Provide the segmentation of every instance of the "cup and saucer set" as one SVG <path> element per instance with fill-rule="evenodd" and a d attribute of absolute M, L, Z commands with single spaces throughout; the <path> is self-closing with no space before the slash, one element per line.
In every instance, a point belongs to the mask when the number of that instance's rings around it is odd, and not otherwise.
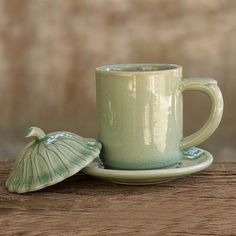
<path fill-rule="evenodd" d="M 10 192 L 23 193 L 34 191 L 53 185 L 79 172 L 104 180 L 119 184 L 138 185 L 157 184 L 175 179 L 201 171 L 210 166 L 213 161 L 213 156 L 207 151 L 197 147 L 201 143 L 207 139 L 216 129 L 221 121 L 223 110 L 223 100 L 221 92 L 215 80 L 210 78 L 194 78 L 182 79 L 182 66 L 170 64 L 123 64 L 103 66 L 96 69 L 97 122 L 98 126 L 98 139 L 84 138 L 74 133 L 64 131 L 47 134 L 40 128 L 34 127 L 28 128 L 24 137 L 34 137 L 33 141 L 24 148 L 17 158 L 13 169 L 6 182 L 6 187 Z M 201 129 L 189 136 L 183 138 L 183 92 L 187 90 L 195 90 L 203 92 L 210 98 L 212 105 L 210 116 Z"/>

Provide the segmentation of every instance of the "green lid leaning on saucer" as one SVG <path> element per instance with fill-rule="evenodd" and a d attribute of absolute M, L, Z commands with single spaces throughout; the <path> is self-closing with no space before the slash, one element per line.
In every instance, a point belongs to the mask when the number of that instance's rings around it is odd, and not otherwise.
<path fill-rule="evenodd" d="M 67 178 L 75 174 L 92 162 L 96 158 L 98 157 L 101 149 L 101 144 L 94 139 L 84 138 L 76 134 L 69 132 L 58 132 L 46 134 L 40 128 L 32 127 L 26 130 L 25 137 L 34 137 L 35 139 L 24 148 L 17 159 L 15 165 L 6 182 L 6 187 L 10 192 L 23 193 L 39 190 L 62 181 Z"/>

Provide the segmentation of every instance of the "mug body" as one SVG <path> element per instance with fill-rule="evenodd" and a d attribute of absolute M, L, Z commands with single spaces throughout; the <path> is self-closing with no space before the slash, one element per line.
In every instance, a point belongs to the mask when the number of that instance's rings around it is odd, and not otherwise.
<path fill-rule="evenodd" d="M 169 64 L 127 64 L 125 65 L 112 65 L 100 67 L 96 69 L 96 86 L 97 106 L 98 138 L 103 146 L 101 154 L 101 158 L 106 168 L 119 169 L 128 169 L 133 170 L 162 168 L 176 163 L 182 159 L 182 152 L 180 149 L 180 141 L 183 136 L 182 101 L 181 84 L 182 70 L 181 66 Z"/>

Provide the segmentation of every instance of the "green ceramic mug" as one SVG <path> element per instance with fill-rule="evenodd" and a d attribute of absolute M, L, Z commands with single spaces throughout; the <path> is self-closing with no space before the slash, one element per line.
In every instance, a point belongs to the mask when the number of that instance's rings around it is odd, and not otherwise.
<path fill-rule="evenodd" d="M 126 64 L 122 65 L 113 65 L 103 66 L 96 69 L 97 114 L 98 124 L 98 139 L 103 145 L 101 157 L 105 167 L 115 169 L 150 169 L 161 168 L 172 165 L 181 160 L 183 156 L 182 150 L 200 144 L 210 136 L 218 126 L 221 120 L 223 111 L 223 100 L 221 92 L 215 80 L 210 78 L 198 78 L 182 79 L 182 66 L 170 64 Z M 207 94 L 212 103 L 212 107 L 210 115 L 204 126 L 199 130 L 193 134 L 187 137 L 183 137 L 183 120 L 182 95 L 184 90 L 197 90 Z"/>

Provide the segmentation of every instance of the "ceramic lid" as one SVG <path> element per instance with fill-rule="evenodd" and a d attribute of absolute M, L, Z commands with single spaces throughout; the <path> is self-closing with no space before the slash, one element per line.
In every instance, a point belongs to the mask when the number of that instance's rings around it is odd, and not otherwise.
<path fill-rule="evenodd" d="M 16 160 L 15 165 L 6 182 L 6 186 L 10 192 L 24 193 L 38 190 L 57 183 L 75 174 L 88 165 L 96 158 L 99 156 L 101 148 L 101 144 L 94 139 L 90 139 L 84 138 L 76 134 L 69 132 L 58 132 L 46 134 L 40 128 L 32 127 L 26 130 L 25 137 L 33 137 L 34 141 L 28 144 L 21 152 Z"/>

